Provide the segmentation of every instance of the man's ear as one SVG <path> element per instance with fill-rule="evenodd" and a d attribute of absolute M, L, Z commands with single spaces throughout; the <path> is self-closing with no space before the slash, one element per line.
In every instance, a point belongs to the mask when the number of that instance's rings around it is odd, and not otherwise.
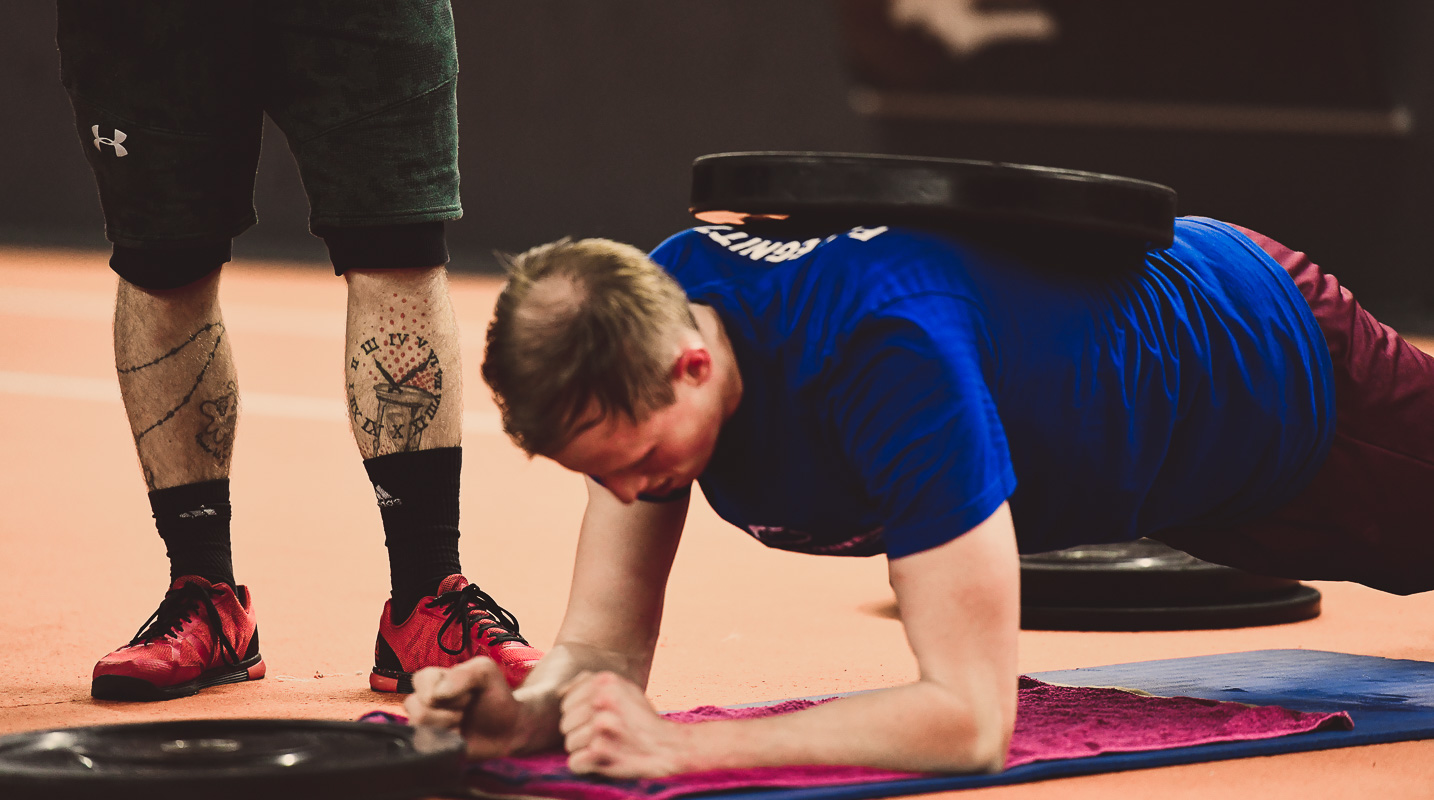
<path fill-rule="evenodd" d="M 672 377 L 674 382 L 688 381 L 701 386 L 711 377 L 713 369 L 712 354 L 704 347 L 686 347 L 679 355 L 673 364 Z"/>

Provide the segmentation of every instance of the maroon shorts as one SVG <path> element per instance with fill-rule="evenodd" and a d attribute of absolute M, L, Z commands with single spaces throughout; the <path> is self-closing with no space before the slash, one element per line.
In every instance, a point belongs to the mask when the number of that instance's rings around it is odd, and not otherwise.
<path fill-rule="evenodd" d="M 1241 228 L 1242 232 L 1289 272 L 1309 304 L 1327 342 L 1333 364 L 1337 415 L 1335 436 L 1327 459 L 1313 480 L 1295 499 L 1270 515 L 1231 527 L 1188 529 L 1163 532 L 1155 537 L 1203 559 L 1267 575 L 1304 579 L 1351 580 L 1392 593 L 1407 594 L 1434 589 L 1434 360 L 1367 313 L 1347 290 L 1306 256 L 1258 233 Z"/>

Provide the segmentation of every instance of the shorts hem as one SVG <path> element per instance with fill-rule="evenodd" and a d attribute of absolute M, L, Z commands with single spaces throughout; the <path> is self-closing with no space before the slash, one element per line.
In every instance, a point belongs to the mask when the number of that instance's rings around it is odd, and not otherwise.
<path fill-rule="evenodd" d="M 425 222 L 338 228 L 332 227 L 323 228 L 318 231 L 325 241 L 336 276 L 352 270 L 423 269 L 446 265 L 449 261 L 443 221 L 429 221 Z"/>
<path fill-rule="evenodd" d="M 232 239 L 176 249 L 130 248 L 117 244 L 109 262 L 112 270 L 121 278 L 139 288 L 150 291 L 165 291 L 187 286 L 215 272 L 232 259 Z"/>
<path fill-rule="evenodd" d="M 226 232 L 198 234 L 179 237 L 151 237 L 141 238 L 119 234 L 106 229 L 106 238 L 113 244 L 128 248 L 158 250 L 179 250 L 231 241 L 258 223 L 257 215 L 242 223 L 226 229 Z"/>

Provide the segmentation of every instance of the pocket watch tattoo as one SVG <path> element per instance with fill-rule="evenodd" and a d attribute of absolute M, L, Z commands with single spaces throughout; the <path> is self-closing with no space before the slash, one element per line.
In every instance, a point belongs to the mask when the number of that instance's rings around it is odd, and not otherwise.
<path fill-rule="evenodd" d="M 424 431 L 435 417 L 442 398 L 443 374 L 438 356 L 423 335 L 427 326 L 426 302 L 410 304 L 408 299 L 394 294 L 387 324 L 379 327 L 379 335 L 368 338 L 358 346 L 362 353 L 350 359 L 347 385 L 350 417 L 356 427 L 372 438 L 370 445 L 372 456 L 419 450 Z"/>

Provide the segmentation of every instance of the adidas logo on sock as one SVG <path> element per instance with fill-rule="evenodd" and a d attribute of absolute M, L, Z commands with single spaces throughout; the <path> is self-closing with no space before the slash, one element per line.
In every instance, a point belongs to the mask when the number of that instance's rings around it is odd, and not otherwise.
<path fill-rule="evenodd" d="M 402 504 L 402 500 L 391 495 L 379 485 L 375 483 L 374 488 L 377 502 L 379 506 L 384 508 L 397 506 Z"/>
<path fill-rule="evenodd" d="M 197 509 L 181 513 L 179 518 L 189 519 L 207 516 L 217 516 L 217 512 L 215 509 L 202 505 Z"/>

